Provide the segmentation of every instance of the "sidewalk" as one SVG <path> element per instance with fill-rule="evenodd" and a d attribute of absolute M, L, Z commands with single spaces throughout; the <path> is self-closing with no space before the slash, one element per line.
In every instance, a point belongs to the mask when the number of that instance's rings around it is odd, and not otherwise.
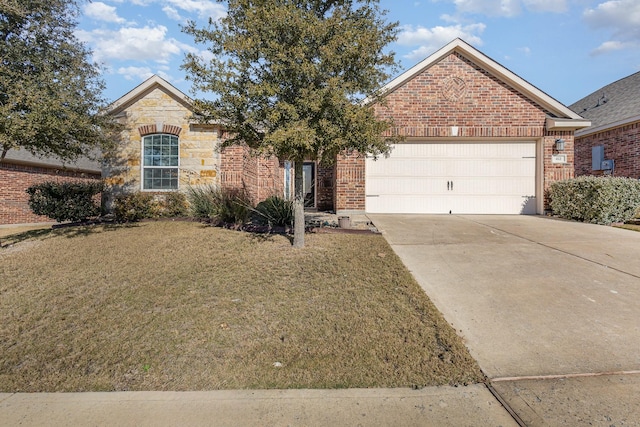
<path fill-rule="evenodd" d="M 137 392 L 0 394 L 0 426 L 254 426 L 383 426 L 387 425 L 408 426 L 518 426 L 483 383 L 464 387 L 431 387 L 418 390 L 406 389 L 275 390 L 243 390 L 200 392 Z"/>

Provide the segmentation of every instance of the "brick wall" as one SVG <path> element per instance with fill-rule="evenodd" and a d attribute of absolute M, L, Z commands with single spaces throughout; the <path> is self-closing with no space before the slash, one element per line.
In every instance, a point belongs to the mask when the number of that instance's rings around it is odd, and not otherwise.
<path fill-rule="evenodd" d="M 25 190 L 32 185 L 50 181 L 60 182 L 81 181 L 100 179 L 100 173 L 84 173 L 62 169 L 56 169 L 7 163 L 2 162 L 0 166 L 0 224 L 13 224 L 47 222 L 52 222 L 50 218 L 33 214 L 28 205 L 29 197 Z"/>
<path fill-rule="evenodd" d="M 316 195 L 317 209 L 321 211 L 334 211 L 334 186 L 335 166 L 325 166 L 321 164 L 318 164 L 317 169 L 317 191 Z"/>
<path fill-rule="evenodd" d="M 347 211 L 365 211 L 365 158 L 357 153 L 339 155 L 336 165 L 335 172 L 335 209 Z"/>
<path fill-rule="evenodd" d="M 221 150 L 220 163 L 220 184 L 222 188 L 237 189 L 245 189 L 254 204 L 274 195 L 282 196 L 284 191 L 284 172 L 283 163 L 274 157 L 266 158 L 253 155 L 247 146 L 234 145 Z"/>
<path fill-rule="evenodd" d="M 274 195 L 281 197 L 284 195 L 284 178 L 285 174 L 284 161 L 280 161 L 274 157 L 266 158 L 253 155 L 247 146 L 234 145 L 221 150 L 220 165 L 220 181 L 222 188 L 246 189 L 254 204 Z M 318 210 L 327 211 L 333 210 L 334 204 L 334 189 L 333 180 L 335 167 L 318 165 L 316 173 L 316 204 Z"/>
<path fill-rule="evenodd" d="M 385 97 L 385 103 L 374 106 L 378 117 L 394 120 L 394 126 L 387 135 L 397 134 L 410 138 L 425 138 L 454 140 L 460 138 L 510 141 L 516 139 L 542 140 L 544 156 L 544 189 L 548 188 L 552 181 L 573 177 L 573 132 L 547 132 L 545 126 L 547 112 L 542 107 L 499 80 L 461 55 L 454 52 L 402 85 Z M 339 156 L 336 171 L 336 184 L 335 197 L 337 210 L 365 210 L 365 161 L 363 157 Z M 555 165 L 550 162 L 555 138 L 563 138 L 566 142 L 565 154 L 569 154 L 567 164 Z M 452 134 L 452 126 L 458 127 L 458 136 Z"/>
<path fill-rule="evenodd" d="M 592 147 L 602 145 L 604 145 L 604 151 L 605 159 L 610 159 L 615 161 L 615 165 L 614 176 L 628 177 L 640 179 L 640 121 L 613 129 L 600 132 L 576 138 L 575 147 L 575 172 L 577 176 L 584 175 L 602 175 L 603 171 L 592 171 Z"/>

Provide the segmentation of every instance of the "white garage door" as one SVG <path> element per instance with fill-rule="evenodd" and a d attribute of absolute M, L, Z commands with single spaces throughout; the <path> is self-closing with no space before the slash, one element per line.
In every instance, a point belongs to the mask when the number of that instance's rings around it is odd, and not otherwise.
<path fill-rule="evenodd" d="M 424 143 L 407 143 L 394 145 L 389 158 L 367 159 L 366 168 L 366 211 L 372 213 L 427 213 L 440 214 L 444 213 L 465 214 L 536 214 L 535 186 L 536 164 L 536 142 L 461 142 Z"/>

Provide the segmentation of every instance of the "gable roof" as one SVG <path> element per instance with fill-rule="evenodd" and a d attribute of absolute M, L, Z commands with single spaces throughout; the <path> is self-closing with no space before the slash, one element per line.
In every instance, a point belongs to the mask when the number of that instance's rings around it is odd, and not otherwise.
<path fill-rule="evenodd" d="M 621 125 L 627 122 L 640 120 L 640 72 L 631 75 L 607 85 L 593 92 L 570 106 L 575 112 L 592 121 L 592 128 L 582 130 L 582 134 L 592 133 L 607 128 Z"/>
<path fill-rule="evenodd" d="M 547 120 L 547 126 L 548 130 L 560 129 L 568 130 L 582 128 L 590 125 L 589 121 L 585 120 L 578 114 L 520 77 L 459 38 L 452 41 L 390 82 L 382 88 L 382 96 L 391 92 L 454 52 L 459 54 L 493 75 L 528 98 L 534 101 L 551 114 Z"/>
<path fill-rule="evenodd" d="M 157 75 L 153 75 L 130 91 L 111 104 L 108 108 L 110 114 L 116 115 L 142 97 L 156 88 L 161 88 L 176 100 L 190 109 L 193 101 L 181 91 L 164 79 Z"/>

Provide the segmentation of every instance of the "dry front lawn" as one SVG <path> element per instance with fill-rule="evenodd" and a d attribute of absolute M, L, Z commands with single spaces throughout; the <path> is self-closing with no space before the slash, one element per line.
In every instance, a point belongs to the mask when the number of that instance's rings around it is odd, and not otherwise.
<path fill-rule="evenodd" d="M 309 234 L 305 250 L 294 250 L 285 236 L 263 237 L 186 222 L 152 222 L 126 226 L 100 226 L 32 232 L 3 239 L 0 251 L 0 392 L 147 390 L 198 390 L 260 388 L 316 388 L 417 386 L 482 382 L 481 372 L 452 328 L 446 323 L 380 235 Z"/>

